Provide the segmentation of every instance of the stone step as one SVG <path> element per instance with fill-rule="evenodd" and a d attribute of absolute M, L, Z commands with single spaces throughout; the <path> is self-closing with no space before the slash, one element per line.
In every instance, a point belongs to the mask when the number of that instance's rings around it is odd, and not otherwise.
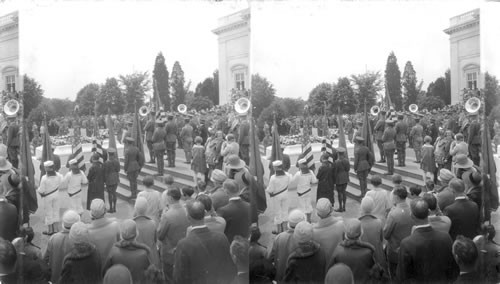
<path fill-rule="evenodd" d="M 194 184 L 194 179 L 193 172 L 190 168 L 190 164 L 185 164 L 181 159 L 176 158 L 176 167 L 172 168 L 166 167 L 164 169 L 164 175 L 168 174 L 172 175 L 175 179 L 180 179 L 192 182 L 193 186 Z M 145 163 L 143 168 L 143 172 L 144 171 L 148 170 L 149 174 L 153 174 L 157 173 L 157 168 L 156 164 L 153 164 Z M 120 161 L 123 168 L 123 164 L 124 160 L 122 157 Z"/>
<path fill-rule="evenodd" d="M 408 177 L 412 178 L 416 180 L 422 180 L 423 178 L 421 171 L 419 167 L 419 164 L 413 163 L 413 161 L 407 161 L 407 163 L 406 167 L 399 167 L 395 166 L 394 169 L 394 173 L 400 174 L 404 177 Z M 387 164 L 385 163 L 375 163 L 373 167 L 372 166 L 372 171 L 375 169 L 380 169 L 381 174 L 382 173 L 387 172 Z M 350 158 L 351 165 L 353 165 L 354 159 L 355 158 Z M 395 160 L 395 165 L 397 165 L 397 160 Z M 423 180 L 422 183 L 423 185 Z"/>

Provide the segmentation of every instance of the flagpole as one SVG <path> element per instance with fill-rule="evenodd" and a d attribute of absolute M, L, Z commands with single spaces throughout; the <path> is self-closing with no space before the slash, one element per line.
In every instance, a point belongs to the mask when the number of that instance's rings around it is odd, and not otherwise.
<path fill-rule="evenodd" d="M 23 168 L 23 159 L 21 158 L 18 165 L 19 169 L 20 185 L 18 185 L 19 193 L 19 214 L 18 227 L 19 229 L 23 226 L 24 206 L 24 189 L 23 184 L 24 176 L 22 168 Z M 23 149 L 26 153 L 26 145 L 25 145 L 27 137 L 24 135 L 25 131 L 24 110 L 24 95 L 22 90 L 19 95 L 20 105 L 19 114 L 20 112 L 20 131 L 22 139 L 22 143 L 23 147 L 21 147 L 21 152 Z M 23 260 L 23 256 L 25 251 L 24 244 L 24 238 L 21 243 L 21 252 L 18 254 L 22 256 L 19 259 L 20 264 L 19 267 L 19 283 L 24 283 Z M 25 156 L 27 155 L 25 152 Z"/>

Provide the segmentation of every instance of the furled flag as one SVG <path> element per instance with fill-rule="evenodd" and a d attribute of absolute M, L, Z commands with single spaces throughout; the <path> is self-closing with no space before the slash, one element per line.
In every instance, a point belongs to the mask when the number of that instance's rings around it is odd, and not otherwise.
<path fill-rule="evenodd" d="M 250 182 L 250 200 L 252 211 L 251 218 L 252 223 L 257 223 L 258 219 L 258 214 L 264 212 L 267 207 L 263 176 L 264 176 L 264 170 L 261 158 L 259 145 L 260 145 L 255 128 L 255 122 L 252 117 L 250 120 L 250 157 L 249 164 L 250 172 L 254 178 Z"/>
<path fill-rule="evenodd" d="M 339 129 L 338 133 L 339 135 L 339 147 L 343 147 L 341 148 L 347 149 L 346 143 L 346 140 L 344 130 L 343 118 L 339 107 L 339 112 L 337 117 L 338 121 L 338 125 Z M 348 157 L 348 153 L 347 150 L 346 150 L 345 155 L 347 157 Z"/>
<path fill-rule="evenodd" d="M 108 115 L 106 117 L 106 124 L 108 129 L 108 133 L 109 139 L 108 148 L 112 148 L 117 149 L 116 142 L 114 126 L 114 123 L 112 119 L 110 114 L 108 112 Z M 116 157 L 118 157 L 118 153 L 116 153 Z"/>
<path fill-rule="evenodd" d="M 51 142 L 50 135 L 48 129 L 46 118 L 45 119 L 44 117 L 43 126 L 45 130 L 43 134 L 42 135 L 42 150 L 41 169 L 41 173 L 40 177 L 41 177 L 46 174 L 45 173 L 45 169 L 43 165 L 44 162 L 49 160 L 53 162 L 53 155 Z"/>
<path fill-rule="evenodd" d="M 374 152 L 372 140 L 372 132 L 371 124 L 369 119 L 367 110 L 365 104 L 364 109 L 364 111 L 363 124 L 361 136 L 365 139 L 365 144 L 373 155 Z"/>
<path fill-rule="evenodd" d="M 310 170 L 314 171 L 315 169 L 314 157 L 312 151 L 312 144 L 309 142 L 303 149 L 302 157 L 306 159 L 307 165 Z"/>
<path fill-rule="evenodd" d="M 35 178 L 34 180 L 35 171 L 32 159 L 28 133 L 28 131 L 23 118 L 22 127 L 21 139 L 20 154 L 20 163 L 21 173 L 23 185 L 22 197 L 21 197 L 23 205 L 22 206 L 23 210 L 27 210 L 30 214 L 34 214 L 38 210 L 37 196 L 35 188 Z M 23 217 L 27 214 L 21 214 Z M 20 218 L 20 222 L 23 218 Z"/>
<path fill-rule="evenodd" d="M 139 116 L 136 107 L 134 107 L 134 114 L 132 130 L 131 137 L 135 140 L 134 144 L 139 148 L 140 152 L 144 154 L 144 148 L 143 141 Z"/>
<path fill-rule="evenodd" d="M 326 138 L 327 139 L 323 139 L 322 144 L 323 144 L 322 147 L 324 147 L 326 151 L 330 156 L 331 158 L 333 155 L 333 150 L 332 141 L 330 139 Z"/>
<path fill-rule="evenodd" d="M 270 169 L 270 175 L 274 175 L 274 169 L 272 166 L 272 162 L 276 161 L 277 160 L 283 160 L 283 154 L 281 150 L 280 136 L 279 136 L 277 123 L 275 118 L 273 119 L 272 134 L 272 147 L 270 161 L 269 167 Z"/>
<path fill-rule="evenodd" d="M 489 127 L 487 121 L 487 119 L 483 119 L 482 140 L 482 150 L 481 163 L 483 174 L 483 185 L 484 189 L 482 192 L 482 206 L 480 215 L 483 222 L 484 221 L 491 220 L 491 211 L 496 211 L 499 206 L 499 198 L 497 186 L 496 173 L 496 165 L 494 160 L 490 137 L 489 132 Z"/>

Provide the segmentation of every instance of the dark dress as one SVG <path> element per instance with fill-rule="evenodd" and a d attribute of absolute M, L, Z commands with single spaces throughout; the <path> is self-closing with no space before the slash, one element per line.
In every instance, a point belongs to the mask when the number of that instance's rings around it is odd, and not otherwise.
<path fill-rule="evenodd" d="M 104 169 L 102 163 L 98 162 L 90 166 L 89 172 L 87 177 L 89 182 L 88 188 L 87 203 L 87 210 L 90 210 L 90 207 L 92 200 L 98 198 L 104 200 Z"/>
<path fill-rule="evenodd" d="M 325 198 L 329 199 L 332 205 L 334 204 L 334 177 L 332 164 L 329 162 L 322 164 L 319 169 L 317 175 L 318 182 L 317 191 L 317 201 L 321 198 Z"/>

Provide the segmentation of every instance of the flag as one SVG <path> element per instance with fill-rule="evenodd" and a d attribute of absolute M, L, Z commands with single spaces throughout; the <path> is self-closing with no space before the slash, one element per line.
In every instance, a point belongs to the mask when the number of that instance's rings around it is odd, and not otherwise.
<path fill-rule="evenodd" d="M 339 147 L 345 148 L 346 149 L 345 156 L 348 157 L 347 147 L 346 144 L 346 140 L 344 130 L 343 119 L 342 114 L 339 107 L 338 120 L 338 125 L 339 129 L 338 133 L 339 137 Z"/>
<path fill-rule="evenodd" d="M 51 142 L 50 135 L 48 129 L 46 118 L 45 118 L 43 122 L 43 127 L 45 128 L 45 132 L 42 136 L 42 149 L 41 170 L 41 176 L 45 175 L 45 169 L 43 165 L 44 162 L 49 160 L 53 161 L 53 155 Z"/>
<path fill-rule="evenodd" d="M 499 199 L 497 186 L 496 173 L 496 167 L 493 155 L 490 136 L 489 133 L 489 128 L 487 119 L 483 119 L 482 144 L 482 149 L 481 164 L 483 172 L 483 186 L 484 188 L 482 192 L 482 206 L 480 215 L 482 221 L 486 220 L 490 220 L 490 212 L 496 210 L 499 206 Z"/>
<path fill-rule="evenodd" d="M 108 129 L 108 133 L 109 139 L 108 148 L 112 148 L 117 149 L 116 142 L 114 126 L 114 122 L 113 122 L 110 114 L 108 113 L 107 117 L 106 118 L 106 124 Z M 117 155 L 116 155 L 117 157 L 119 156 Z"/>
<path fill-rule="evenodd" d="M 310 142 L 304 147 L 303 151 L 302 156 L 306 160 L 308 168 L 313 171 L 315 170 L 314 157 L 312 151 L 312 145 Z"/>
<path fill-rule="evenodd" d="M 329 159 L 332 158 L 333 160 L 333 150 L 332 141 L 330 139 L 326 138 L 327 139 L 323 139 L 322 147 L 325 148 L 326 153 L 329 155 Z"/>
<path fill-rule="evenodd" d="M 38 207 L 37 200 L 37 196 L 35 188 L 35 171 L 32 159 L 31 150 L 29 140 L 28 131 L 23 118 L 22 127 L 21 137 L 20 158 L 20 166 L 23 185 L 22 197 L 21 197 L 23 204 L 22 208 L 29 211 L 29 213 L 33 214 L 37 211 Z"/>
<path fill-rule="evenodd" d="M 272 166 L 272 162 L 273 162 L 277 160 L 283 160 L 283 154 L 281 150 L 280 138 L 277 125 L 275 118 L 273 119 L 272 134 L 272 146 L 269 169 L 270 167 L 270 175 L 274 175 L 274 169 Z"/>
<path fill-rule="evenodd" d="M 250 197 L 252 212 L 252 223 L 256 223 L 258 220 L 258 213 L 263 213 L 267 207 L 263 176 L 264 176 L 264 170 L 261 158 L 260 151 L 260 145 L 255 128 L 255 122 L 252 117 L 250 120 L 250 159 L 249 163 L 250 173 L 257 179 L 253 179 L 250 183 Z"/>
<path fill-rule="evenodd" d="M 144 154 L 144 149 L 142 141 L 143 141 L 142 137 L 140 121 L 138 113 L 136 107 L 134 107 L 134 114 L 132 130 L 131 137 L 135 140 L 134 144 L 139 148 L 140 152 Z"/>
<path fill-rule="evenodd" d="M 369 119 L 367 110 L 365 104 L 364 109 L 364 117 L 363 122 L 362 133 L 361 134 L 365 141 L 365 144 L 371 152 L 373 154 L 374 152 L 372 138 L 372 132 L 371 124 Z"/>

